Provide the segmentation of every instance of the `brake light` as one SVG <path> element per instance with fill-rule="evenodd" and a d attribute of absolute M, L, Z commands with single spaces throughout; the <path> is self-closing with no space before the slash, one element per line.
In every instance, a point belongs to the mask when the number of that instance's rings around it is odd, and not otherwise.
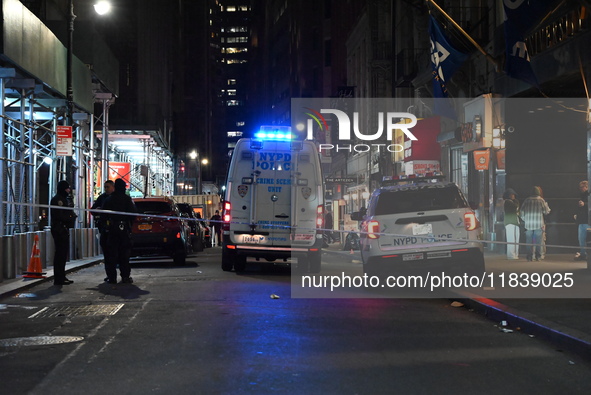
<path fill-rule="evenodd" d="M 367 237 L 371 239 L 377 239 L 379 238 L 380 226 L 379 221 L 375 220 L 372 220 L 367 223 Z"/>
<path fill-rule="evenodd" d="M 229 201 L 225 201 L 223 206 L 222 217 L 223 221 L 222 228 L 225 231 L 229 231 L 230 229 L 231 215 L 231 204 Z"/>
<path fill-rule="evenodd" d="M 471 211 L 464 213 L 464 220 L 465 228 L 468 232 L 469 231 L 477 229 L 480 225 L 475 213 Z"/>
<path fill-rule="evenodd" d="M 323 205 L 318 205 L 317 207 L 316 224 L 317 228 L 323 228 L 324 224 L 324 210 Z"/>
<path fill-rule="evenodd" d="M 181 235 L 179 231 L 176 236 L 177 239 L 180 239 L 181 237 Z"/>

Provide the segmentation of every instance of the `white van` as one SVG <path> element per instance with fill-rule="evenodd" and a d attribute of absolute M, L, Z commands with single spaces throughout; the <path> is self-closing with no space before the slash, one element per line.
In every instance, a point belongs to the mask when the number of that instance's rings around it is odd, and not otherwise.
<path fill-rule="evenodd" d="M 238 272 L 245 270 L 247 257 L 263 258 L 269 261 L 297 257 L 298 269 L 305 272 L 319 272 L 321 263 L 321 248 L 323 243 L 321 229 L 324 224 L 324 192 L 318 150 L 312 141 L 293 140 L 289 127 L 262 126 L 253 138 L 245 138 L 238 141 L 233 153 L 229 169 L 223 213 L 223 240 L 222 269 L 226 271 L 234 270 Z"/>

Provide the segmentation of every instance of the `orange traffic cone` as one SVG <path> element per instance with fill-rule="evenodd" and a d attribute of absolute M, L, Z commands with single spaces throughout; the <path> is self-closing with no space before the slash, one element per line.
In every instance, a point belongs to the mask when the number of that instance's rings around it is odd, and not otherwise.
<path fill-rule="evenodd" d="M 27 271 L 23 272 L 23 277 L 28 278 L 44 278 L 46 277 L 42 271 L 40 256 L 39 241 L 39 236 L 35 235 L 34 243 L 30 260 Z"/>

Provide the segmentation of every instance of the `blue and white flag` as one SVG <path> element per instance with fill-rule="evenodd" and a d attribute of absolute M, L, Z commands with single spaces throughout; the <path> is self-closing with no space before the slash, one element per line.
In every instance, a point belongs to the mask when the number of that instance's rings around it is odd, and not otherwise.
<path fill-rule="evenodd" d="M 448 99 L 447 83 L 453 75 L 468 57 L 468 55 L 454 48 L 449 42 L 438 23 L 433 16 L 430 16 L 429 27 L 429 32 L 431 44 L 431 56 L 433 79 L 433 95 L 435 99 L 434 111 L 439 114 L 452 118 L 456 118 L 455 112 L 451 104 Z"/>
<path fill-rule="evenodd" d="M 508 76 L 522 80 L 527 82 L 534 86 L 538 87 L 538 82 L 530 62 L 530 56 L 524 38 L 526 33 L 547 13 L 560 1 L 558 0 L 503 0 L 505 15 L 504 25 L 506 49 L 505 70 Z"/>

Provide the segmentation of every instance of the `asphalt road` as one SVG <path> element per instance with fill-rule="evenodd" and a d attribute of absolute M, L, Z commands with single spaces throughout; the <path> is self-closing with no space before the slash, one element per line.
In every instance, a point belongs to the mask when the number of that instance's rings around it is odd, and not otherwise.
<path fill-rule="evenodd" d="M 13 394 L 145 394 L 149 393 L 200 394 L 274 393 L 289 394 L 490 394 L 525 393 L 530 394 L 591 393 L 591 364 L 520 332 L 504 333 L 490 320 L 464 308 L 453 308 L 448 299 L 320 299 L 291 297 L 289 268 L 251 265 L 246 273 L 223 272 L 220 267 L 220 249 L 209 249 L 189 259 L 184 267 L 174 266 L 169 259 L 136 260 L 131 271 L 135 284 L 103 284 L 104 272 L 102 264 L 68 275 L 76 283 L 59 288 L 45 282 L 17 296 L 0 300 L 0 378 L 2 393 Z M 325 255 L 325 273 L 361 270 L 354 263 L 342 256 Z"/>

